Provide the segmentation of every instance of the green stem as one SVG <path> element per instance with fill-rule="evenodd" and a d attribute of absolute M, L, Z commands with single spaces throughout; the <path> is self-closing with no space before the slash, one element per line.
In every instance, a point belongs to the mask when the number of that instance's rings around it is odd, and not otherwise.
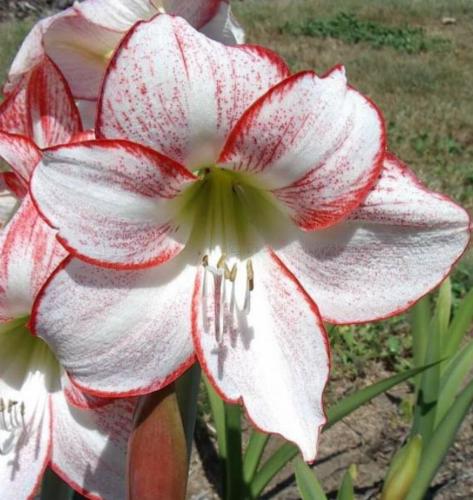
<path fill-rule="evenodd" d="M 225 404 L 225 429 L 227 449 L 227 457 L 225 470 L 226 476 L 224 495 L 226 500 L 241 500 L 244 498 L 243 491 L 243 474 L 242 453 L 241 430 L 241 409 L 239 405 L 235 405 Z"/>
<path fill-rule="evenodd" d="M 188 458 L 189 460 L 192 449 L 193 438 L 197 414 L 197 403 L 199 392 L 201 373 L 200 365 L 196 362 L 192 367 L 183 374 L 176 382 L 176 394 L 181 415 L 186 441 Z"/>

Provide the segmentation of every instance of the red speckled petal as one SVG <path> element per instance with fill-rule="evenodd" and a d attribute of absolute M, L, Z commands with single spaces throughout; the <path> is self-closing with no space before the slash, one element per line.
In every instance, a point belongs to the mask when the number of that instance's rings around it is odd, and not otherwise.
<path fill-rule="evenodd" d="M 91 409 L 98 408 L 111 402 L 110 398 L 102 398 L 91 395 L 81 390 L 80 388 L 73 384 L 67 373 L 63 371 L 61 377 L 61 383 L 63 394 L 69 405 L 81 409 Z"/>
<path fill-rule="evenodd" d="M 40 148 L 44 148 L 69 142 L 73 135 L 83 129 L 79 113 L 69 89 L 65 80 L 57 68 L 48 58 L 44 58 L 41 64 L 37 65 L 30 75 L 27 86 L 26 99 L 30 136 Z"/>
<path fill-rule="evenodd" d="M 140 23 L 128 33 L 112 60 L 105 78 L 98 109 L 97 135 L 109 138 L 125 138 L 147 145 L 188 166 L 196 166 L 215 161 L 228 133 L 249 104 L 288 74 L 285 64 L 274 54 L 261 48 L 246 46 L 228 47 L 213 41 L 196 31 L 182 19 L 161 15 L 148 22 Z"/>
<path fill-rule="evenodd" d="M 223 398 L 231 402 L 242 401 L 252 422 L 265 432 L 277 433 L 298 445 L 306 461 L 311 461 L 315 459 L 320 428 L 325 422 L 322 400 L 323 391 L 328 378 L 330 364 L 327 337 L 316 305 L 305 292 L 294 277 L 275 256 L 266 252 L 262 252 L 253 258 L 254 280 L 254 289 L 251 293 L 249 312 L 245 311 L 239 299 L 243 297 L 246 280 L 244 269 L 239 269 L 236 280 L 236 307 L 232 316 L 228 303 L 218 315 L 222 319 L 219 333 L 215 314 L 217 304 L 214 283 L 207 275 L 205 287 L 201 273 L 196 278 L 192 311 L 192 331 L 199 361 L 213 385 Z"/>
<path fill-rule="evenodd" d="M 52 272 L 66 255 L 66 251 L 56 240 L 55 233 L 40 217 L 29 196 L 27 196 L 14 216 L 0 234 L 0 322 L 8 319 L 30 314 L 34 298 Z"/>
<path fill-rule="evenodd" d="M 40 211 L 53 227 L 58 228 L 61 242 L 75 254 L 87 261 L 109 267 L 124 268 L 140 268 L 159 264 L 171 258 L 181 251 L 185 236 L 171 223 L 174 208 L 171 202 L 195 177 L 183 167 L 147 148 L 123 141 L 105 141 L 101 140 L 72 144 L 47 150 L 34 172 L 31 182 L 31 191 Z"/>
<path fill-rule="evenodd" d="M 20 135 L 0 132 L 0 157 L 9 164 L 15 175 L 19 177 L 19 181 L 26 187 L 34 168 L 41 158 L 41 152 L 35 144 L 27 137 Z"/>
<path fill-rule="evenodd" d="M 52 397 L 53 431 L 51 468 L 76 490 L 89 498 L 100 498 L 114 500 L 125 500 L 126 496 L 125 478 L 126 474 L 126 455 L 128 438 L 131 431 L 135 399 L 110 400 L 108 404 L 92 410 L 74 408 L 68 404 L 62 392 L 57 392 Z"/>
<path fill-rule="evenodd" d="M 445 278 L 454 264 L 464 251 L 470 238 L 469 216 L 463 209 L 444 196 L 427 190 L 396 157 L 389 155 L 385 161 L 381 179 L 360 207 L 344 222 L 332 228 L 308 234 L 302 234 L 291 244 L 276 252 L 318 304 L 324 320 L 334 323 L 349 323 L 373 321 L 400 313 L 433 288 Z"/>
<path fill-rule="evenodd" d="M 288 208 L 296 223 L 305 230 L 312 230 L 331 225 L 344 217 L 362 201 L 380 173 L 385 144 L 383 120 L 374 105 L 360 94 L 347 86 L 344 69 L 337 67 L 322 79 L 311 72 L 300 73 L 289 78 L 272 89 L 247 110 L 232 132 L 218 161 L 230 168 L 249 173 L 257 177 L 260 183 L 275 194 Z"/>
<path fill-rule="evenodd" d="M 53 278 L 43 290 L 35 305 L 31 321 L 31 328 L 51 345 L 62 365 L 66 369 L 76 385 L 97 396 L 118 396 L 142 394 L 157 390 L 171 382 L 187 369 L 194 360 L 193 348 L 190 332 L 190 311 L 195 267 L 184 265 L 180 256 L 170 262 L 156 268 L 138 271 L 117 271 L 96 267 L 75 259 L 66 264 L 63 269 L 59 269 Z"/>
<path fill-rule="evenodd" d="M 0 105 L 0 130 L 12 133 L 28 136 L 30 132 L 27 115 L 26 100 L 26 79 L 20 79 L 17 85 L 8 96 Z"/>

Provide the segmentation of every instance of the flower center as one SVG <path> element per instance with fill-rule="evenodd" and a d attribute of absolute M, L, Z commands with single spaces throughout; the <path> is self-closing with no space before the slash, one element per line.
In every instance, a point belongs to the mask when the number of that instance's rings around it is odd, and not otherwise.
<path fill-rule="evenodd" d="M 242 260 L 250 256 L 270 238 L 281 218 L 286 216 L 280 209 L 271 193 L 257 185 L 250 176 L 215 166 L 207 166 L 197 170 L 199 179 L 179 197 L 178 224 L 189 226 L 190 236 L 187 245 L 198 251 L 203 257 L 218 249 L 221 255 L 232 256 Z"/>
<path fill-rule="evenodd" d="M 52 391 L 58 389 L 57 385 L 59 378 L 59 365 L 54 355 L 46 343 L 39 338 L 32 336 L 26 325 L 29 318 L 25 316 L 0 325 L 0 378 L 2 382 L 2 387 L 0 395 L 0 454 L 7 454 L 14 450 L 21 437 L 27 434 L 34 418 L 35 412 L 41 411 L 41 398 L 45 391 Z"/>

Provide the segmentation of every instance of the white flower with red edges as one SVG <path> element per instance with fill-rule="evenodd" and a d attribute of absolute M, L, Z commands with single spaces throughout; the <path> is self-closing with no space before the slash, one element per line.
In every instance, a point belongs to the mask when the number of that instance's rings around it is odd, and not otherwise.
<path fill-rule="evenodd" d="M 223 46 L 198 33 L 181 19 L 163 15 L 135 26 L 123 40 L 108 67 L 99 102 L 96 134 L 99 140 L 48 149 L 31 178 L 31 192 L 40 211 L 75 257 L 66 261 L 39 296 L 32 319 L 33 330 L 51 344 L 76 385 L 98 396 L 138 395 L 159 389 L 179 376 L 197 358 L 214 387 L 226 401 L 243 403 L 251 420 L 263 431 L 278 433 L 299 446 L 306 461 L 315 459 L 319 429 L 325 421 L 321 397 L 329 374 L 329 347 L 323 321 L 346 323 L 370 321 L 400 313 L 441 281 L 464 251 L 469 239 L 469 218 L 465 211 L 447 198 L 428 191 L 398 159 L 386 153 L 384 121 L 374 104 L 347 84 L 344 69 L 338 66 L 322 78 L 309 71 L 292 75 L 278 56 L 258 46 Z"/>
<path fill-rule="evenodd" d="M 33 498 L 39 488 L 44 471 L 48 465 L 75 489 L 88 497 L 115 500 L 125 497 L 125 473 L 127 440 L 131 431 L 134 401 L 130 399 L 120 400 L 104 400 L 86 396 L 73 386 L 53 353 L 43 340 L 33 336 L 27 327 L 34 298 L 51 273 L 67 254 L 57 241 L 54 232 L 39 217 L 28 196 L 0 235 L 0 486 L 2 500 L 17 500 Z"/>
<path fill-rule="evenodd" d="M 232 15 L 229 0 L 86 0 L 81 2 L 75 2 L 72 8 L 38 22 L 29 33 L 13 62 L 4 89 L 5 95 L 13 92 L 23 77 L 31 71 L 46 54 L 54 61 L 66 78 L 75 98 L 80 100 L 79 105 L 87 126 L 92 126 L 95 111 L 95 103 L 106 67 L 114 51 L 127 31 L 138 21 L 149 19 L 161 12 L 165 12 L 183 17 L 196 28 L 210 37 L 227 44 L 243 43 L 244 32 Z"/>
<path fill-rule="evenodd" d="M 21 82 L 12 94 L 0 104 L 0 158 L 6 162 L 11 170 L 0 173 L 1 183 L 20 199 L 26 195 L 31 172 L 41 157 L 41 150 L 48 147 L 94 137 L 93 132 L 83 132 L 80 115 L 66 82 L 56 66 L 45 56 Z"/>

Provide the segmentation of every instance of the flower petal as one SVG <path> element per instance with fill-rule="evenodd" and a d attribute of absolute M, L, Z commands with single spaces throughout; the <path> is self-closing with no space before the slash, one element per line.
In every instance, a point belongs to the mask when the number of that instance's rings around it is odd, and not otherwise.
<path fill-rule="evenodd" d="M 403 164 L 391 154 L 385 161 L 381 179 L 360 207 L 345 222 L 332 228 L 308 234 L 300 234 L 298 239 L 284 248 L 279 249 L 275 252 L 293 272 L 307 291 L 317 302 L 324 320 L 333 323 L 351 323 L 378 320 L 400 313 L 412 305 L 445 278 L 464 251 L 470 239 L 469 216 L 463 209 L 444 196 L 428 191 Z"/>
<path fill-rule="evenodd" d="M 199 30 L 211 20 L 216 15 L 221 5 L 227 3 L 227 1 L 217 0 L 194 0 L 190 2 L 187 0 L 150 0 L 154 5 L 158 6 L 162 3 L 165 13 L 181 17 L 194 27 Z"/>
<path fill-rule="evenodd" d="M 0 158 L 7 162 L 20 182 L 26 190 L 31 175 L 34 168 L 41 158 L 41 152 L 37 146 L 27 137 L 20 135 L 3 132 L 0 132 Z"/>
<path fill-rule="evenodd" d="M 27 78 L 22 80 L 21 80 L 8 96 L 0 105 L 0 130 L 21 135 L 28 136 L 30 135 L 30 131 L 27 116 L 26 93 L 26 86 Z"/>
<path fill-rule="evenodd" d="M 182 235 L 170 222 L 174 209 L 171 202 L 189 182 L 193 182 L 194 176 L 183 167 L 158 153 L 138 145 L 124 141 L 105 141 L 101 140 L 67 145 L 46 151 L 31 180 L 31 192 L 41 212 L 53 227 L 59 228 L 60 241 L 73 253 L 90 262 L 117 268 L 140 268 L 159 264 L 173 257 L 183 248 Z"/>
<path fill-rule="evenodd" d="M 44 35 L 43 41 L 46 53 L 60 69 L 67 81 L 75 98 L 80 99 L 96 99 L 105 69 L 115 48 L 121 39 L 124 33 L 109 30 L 90 22 L 82 16 L 76 13 L 74 15 L 62 16 L 53 21 Z"/>
<path fill-rule="evenodd" d="M 0 234 L 0 321 L 4 321 L 30 313 L 34 298 L 49 276 L 56 267 L 66 256 L 66 250 L 56 241 L 55 233 L 40 217 L 29 196 L 26 196 L 15 215 Z"/>
<path fill-rule="evenodd" d="M 128 31 L 134 23 L 140 20 L 147 19 L 158 13 L 151 0 L 87 0 L 82 2 L 76 2 L 74 8 L 79 14 L 91 23 L 107 29 L 123 32 Z"/>
<path fill-rule="evenodd" d="M 59 392 L 52 396 L 53 428 L 53 442 L 51 466 L 54 471 L 80 493 L 89 497 L 118 500 L 126 498 L 125 478 L 126 474 L 126 455 L 128 438 L 132 428 L 134 400 L 128 399 L 117 400 L 94 410 L 83 410 L 69 406 L 63 394 Z"/>
<path fill-rule="evenodd" d="M 161 15 L 148 22 L 140 23 L 131 30 L 121 44 L 108 68 L 98 106 L 97 135 L 109 138 L 125 138 L 147 145 L 188 166 L 198 166 L 208 161 L 215 162 L 219 151 L 230 129 L 249 104 L 289 73 L 285 65 L 275 54 L 261 48 L 246 46 L 227 47 L 211 40 L 196 31 L 182 19 Z"/>
<path fill-rule="evenodd" d="M 26 103 L 31 137 L 40 148 L 47 147 L 69 142 L 72 136 L 82 130 L 81 118 L 65 79 L 54 64 L 47 57 L 31 72 L 28 82 Z"/>
<path fill-rule="evenodd" d="M 312 230 L 334 224 L 357 206 L 362 201 L 380 173 L 385 145 L 383 120 L 375 106 L 360 94 L 347 86 L 344 68 L 337 67 L 322 79 L 310 72 L 296 74 L 273 88 L 246 111 L 233 130 L 221 154 L 219 162 L 228 164 L 229 168 L 250 173 L 259 179 L 262 185 L 273 191 L 277 198 L 287 205 L 297 224 L 305 230 Z"/>
<path fill-rule="evenodd" d="M 69 373 L 75 384 L 94 395 L 114 397 L 152 392 L 170 383 L 194 362 L 192 342 L 190 336 L 190 308 L 192 291 L 190 287 L 196 273 L 194 267 L 182 265 L 181 256 L 159 267 L 143 271 L 116 271 L 95 267 L 74 259 L 58 272 L 42 292 L 35 306 L 31 321 L 32 329 L 52 346 L 63 366 Z"/>
<path fill-rule="evenodd" d="M 25 340 L 24 336 L 15 332 L 1 332 L 0 337 L 0 394 L 3 404 L 9 405 L 9 401 L 17 401 L 16 405 L 24 404 L 24 415 L 14 409 L 9 415 L 5 410 L 0 416 L 0 483 L 2 487 L 2 500 L 17 500 L 21 498 L 33 498 L 38 489 L 47 464 L 50 458 L 51 440 L 51 418 L 49 392 L 41 360 L 35 354 L 33 344 Z M 4 424 L 11 424 L 10 418 L 25 424 L 19 426 L 14 433 L 4 430 Z"/>
<path fill-rule="evenodd" d="M 227 312 L 223 312 L 223 333 L 216 335 L 214 288 L 209 281 L 204 288 L 201 274 L 197 278 L 194 290 L 192 313 L 192 330 L 197 354 L 201 365 L 214 386 L 223 398 L 231 402 L 242 400 L 250 418 L 256 426 L 266 432 L 277 433 L 298 445 L 307 461 L 315 460 L 319 431 L 325 420 L 322 402 L 322 395 L 329 373 L 328 340 L 316 306 L 294 277 L 274 255 L 263 252 L 253 259 L 254 279 L 254 288 L 250 295 L 251 302 L 249 312 L 239 307 L 232 322 Z M 237 285 L 236 297 L 241 295 Z"/>
<path fill-rule="evenodd" d="M 5 182 L 4 175 L 0 175 L 0 229 L 6 224 L 13 214 L 18 202 L 17 198 L 12 193 Z"/>
<path fill-rule="evenodd" d="M 44 33 L 55 19 L 62 16 L 67 15 L 67 11 L 40 20 L 35 24 L 24 40 L 13 61 L 10 68 L 7 81 L 3 88 L 3 93 L 8 96 L 17 89 L 21 81 L 42 59 L 44 55 L 43 40 Z"/>
<path fill-rule="evenodd" d="M 110 398 L 100 398 L 89 394 L 83 391 L 73 384 L 67 373 L 63 371 L 61 375 L 61 384 L 64 397 L 69 405 L 81 409 L 95 409 L 110 403 Z"/>
<path fill-rule="evenodd" d="M 199 29 L 202 33 L 211 38 L 227 45 L 242 44 L 245 40 L 245 33 L 243 29 L 232 13 L 230 4 L 221 0 L 218 10 L 212 19 Z"/>

